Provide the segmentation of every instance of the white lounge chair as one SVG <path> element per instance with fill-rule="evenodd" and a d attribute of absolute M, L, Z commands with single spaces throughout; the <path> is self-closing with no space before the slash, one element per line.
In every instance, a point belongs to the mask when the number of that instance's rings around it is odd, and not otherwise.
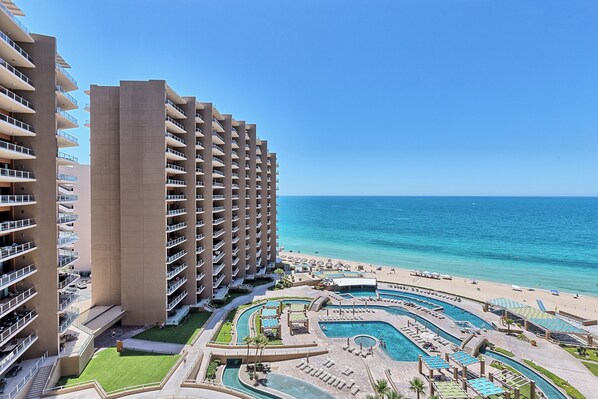
<path fill-rule="evenodd" d="M 299 368 L 305 365 L 305 361 L 300 362 L 297 366 L 296 364 L 296 367 Z"/>
<path fill-rule="evenodd" d="M 360 387 L 359 386 L 355 386 L 351 391 L 351 393 L 354 397 L 360 390 Z"/>

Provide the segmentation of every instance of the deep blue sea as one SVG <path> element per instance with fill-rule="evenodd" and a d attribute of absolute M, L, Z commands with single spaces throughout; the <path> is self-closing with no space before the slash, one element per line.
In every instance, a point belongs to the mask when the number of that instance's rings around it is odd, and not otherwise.
<path fill-rule="evenodd" d="M 508 197 L 289 197 L 281 196 L 278 203 L 280 244 L 285 250 L 364 262 L 423 270 L 543 289 L 557 289 L 565 292 L 598 294 L 598 198 Z"/>

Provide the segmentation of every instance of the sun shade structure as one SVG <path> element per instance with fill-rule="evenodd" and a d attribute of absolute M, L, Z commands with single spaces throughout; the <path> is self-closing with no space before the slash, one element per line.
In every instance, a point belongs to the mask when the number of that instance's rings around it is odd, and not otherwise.
<path fill-rule="evenodd" d="M 528 306 L 525 307 L 512 309 L 511 308 L 510 313 L 511 313 L 526 319 L 536 318 L 537 319 L 553 319 L 556 317 L 552 315 L 535 308 Z"/>
<path fill-rule="evenodd" d="M 468 394 L 461 388 L 457 382 L 453 381 L 440 381 L 433 384 L 437 394 L 444 399 L 462 399 L 469 398 Z"/>
<path fill-rule="evenodd" d="M 289 311 L 292 312 L 304 312 L 306 307 L 306 305 L 300 304 L 291 304 L 289 307 Z"/>
<path fill-rule="evenodd" d="M 488 301 L 489 304 L 497 306 L 506 309 L 513 309 L 520 308 L 528 306 L 507 298 L 497 298 Z"/>
<path fill-rule="evenodd" d="M 503 389 L 495 385 L 486 378 L 479 378 L 471 380 L 467 380 L 467 384 L 476 392 L 483 397 L 488 397 L 494 395 L 499 395 L 505 392 Z"/>
<path fill-rule="evenodd" d="M 263 305 L 266 308 L 276 308 L 280 307 L 281 303 L 280 301 L 272 300 L 268 301 Z"/>
<path fill-rule="evenodd" d="M 262 319 L 261 323 L 263 329 L 278 329 L 280 324 L 279 323 L 278 319 Z"/>
<path fill-rule="evenodd" d="M 554 333 L 586 334 L 587 332 L 561 319 L 555 317 L 553 318 L 530 318 L 528 321 L 544 329 L 549 332 Z"/>
<path fill-rule="evenodd" d="M 262 309 L 261 314 L 262 318 L 273 318 L 278 317 L 278 313 L 276 309 L 268 308 L 264 308 L 266 309 Z"/>
<path fill-rule="evenodd" d="M 459 351 L 449 355 L 451 359 L 452 359 L 457 363 L 462 366 L 468 366 L 474 364 L 479 363 L 478 359 L 462 351 Z"/>
<path fill-rule="evenodd" d="M 447 362 L 439 356 L 423 356 L 422 360 L 428 369 L 432 370 L 449 369 L 450 367 L 449 363 Z"/>

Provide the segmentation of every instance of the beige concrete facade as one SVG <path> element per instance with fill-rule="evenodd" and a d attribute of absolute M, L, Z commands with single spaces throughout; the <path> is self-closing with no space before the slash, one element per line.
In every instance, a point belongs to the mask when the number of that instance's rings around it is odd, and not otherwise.
<path fill-rule="evenodd" d="M 78 217 L 76 230 L 79 238 L 74 245 L 74 249 L 78 254 L 78 258 L 73 265 L 74 269 L 81 272 L 91 272 L 91 186 L 90 165 L 80 164 L 72 166 L 72 175 L 78 178 L 73 188 L 73 193 L 77 196 L 78 200 L 74 205 L 74 212 Z"/>
<path fill-rule="evenodd" d="M 121 305 L 126 312 L 123 324 L 177 324 L 191 307 L 204 305 L 211 300 L 223 300 L 231 287 L 243 285 L 244 280 L 266 272 L 267 266 L 273 267 L 276 259 L 276 236 L 269 226 L 275 227 L 275 190 L 270 197 L 266 181 L 275 180 L 276 166 L 275 155 L 268 152 L 267 142 L 257 139 L 255 126 L 219 113 L 211 103 L 198 102 L 195 97 L 181 97 L 162 80 L 122 81 L 115 87 L 93 85 L 90 90 L 91 134 L 91 190 L 93 305 Z M 268 215 L 266 208 L 274 210 Z"/>
<path fill-rule="evenodd" d="M 76 178 L 69 170 L 78 160 L 64 152 L 62 148 L 78 146 L 77 139 L 65 131 L 79 126 L 69 112 L 78 108 L 77 101 L 68 93 L 77 89 L 77 83 L 66 70 L 69 66 L 57 52 L 56 38 L 30 33 L 16 17 L 24 15 L 11 1 L 0 1 L 0 248 L 0 323 L 2 327 L 0 334 L 0 376 L 4 377 L 17 361 L 28 359 L 42 359 L 45 355 L 62 357 L 72 355 L 64 346 L 64 335 L 72 333 L 72 325 L 77 310 L 71 306 L 77 297 L 76 291 L 69 287 L 79 278 L 72 266 L 78 256 L 73 246 L 77 239 L 75 228 L 77 217 L 72 206 L 78 199 L 73 192 L 73 184 Z M 23 382 L 14 377 L 6 381 L 12 396 Z M 38 363 L 30 360 L 27 367 L 39 367 Z"/>

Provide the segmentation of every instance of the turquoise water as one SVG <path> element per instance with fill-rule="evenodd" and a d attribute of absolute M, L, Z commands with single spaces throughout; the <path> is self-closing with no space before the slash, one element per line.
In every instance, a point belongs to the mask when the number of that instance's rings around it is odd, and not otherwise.
<path fill-rule="evenodd" d="M 241 365 L 241 359 L 229 359 L 224 370 L 222 377 L 222 381 L 223 385 L 234 390 L 242 392 L 258 399 L 281 399 L 278 396 L 265 392 L 259 390 L 249 386 L 249 387 L 241 383 L 238 376 Z"/>
<path fill-rule="evenodd" d="M 246 308 L 237 319 L 236 330 L 236 342 L 238 346 L 244 344 L 243 340 L 246 336 L 250 335 L 250 325 L 249 321 L 254 315 L 262 306 L 264 304 L 256 304 L 256 305 Z M 292 304 L 309 304 L 310 301 L 298 299 L 289 299 L 287 300 L 283 300 L 283 305 Z"/>
<path fill-rule="evenodd" d="M 383 322 L 373 321 L 375 322 L 320 322 L 320 327 L 325 327 L 323 331 L 327 337 L 335 338 L 342 337 L 352 337 L 358 335 L 369 335 L 375 337 L 379 340 L 384 340 L 387 346 L 384 350 L 391 358 L 398 361 L 417 361 L 419 355 L 425 356 L 426 354 L 399 331 L 390 324 Z"/>
<path fill-rule="evenodd" d="M 265 382 L 265 385 L 270 388 L 283 392 L 295 398 L 306 399 L 334 399 L 336 398 L 325 391 L 311 384 L 290 376 L 283 375 L 275 373 L 269 373 Z"/>
<path fill-rule="evenodd" d="M 280 244 L 287 250 L 371 263 L 432 271 L 465 277 L 547 289 L 558 289 L 566 292 L 598 294 L 598 198 L 432 197 L 283 197 L 278 202 L 280 234 Z"/>
<path fill-rule="evenodd" d="M 489 323 L 470 312 L 448 302 L 413 293 L 407 292 L 381 289 L 377 291 L 382 298 L 401 300 L 414 303 L 429 309 L 441 306 L 444 308 L 443 314 L 457 321 L 466 321 L 470 323 L 474 326 L 480 328 L 492 329 L 493 328 Z M 375 291 L 371 290 L 350 290 L 343 294 L 343 297 L 348 298 L 348 294 L 358 297 L 360 296 L 364 297 L 375 296 Z"/>

